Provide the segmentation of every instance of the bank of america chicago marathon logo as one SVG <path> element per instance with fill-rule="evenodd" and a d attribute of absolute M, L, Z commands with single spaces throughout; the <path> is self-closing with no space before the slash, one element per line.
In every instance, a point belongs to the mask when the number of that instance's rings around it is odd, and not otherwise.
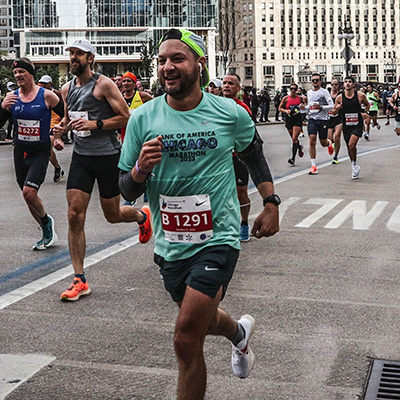
<path fill-rule="evenodd" d="M 168 154 L 170 158 L 177 158 L 182 162 L 195 161 L 197 157 L 202 157 L 206 156 L 208 150 L 212 150 L 218 147 L 218 142 L 215 131 L 201 131 L 197 132 L 166 134 L 162 134 L 163 138 L 163 152 Z"/>

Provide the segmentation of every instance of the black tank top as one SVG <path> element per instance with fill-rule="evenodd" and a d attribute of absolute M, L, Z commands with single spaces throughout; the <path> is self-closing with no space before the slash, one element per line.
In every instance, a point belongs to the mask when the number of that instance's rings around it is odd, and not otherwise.
<path fill-rule="evenodd" d="M 342 111 L 343 131 L 350 131 L 359 129 L 363 130 L 363 119 L 361 113 L 361 107 L 360 103 L 358 99 L 358 94 L 355 90 L 353 97 L 349 99 L 345 96 L 345 92 L 342 93 Z"/>

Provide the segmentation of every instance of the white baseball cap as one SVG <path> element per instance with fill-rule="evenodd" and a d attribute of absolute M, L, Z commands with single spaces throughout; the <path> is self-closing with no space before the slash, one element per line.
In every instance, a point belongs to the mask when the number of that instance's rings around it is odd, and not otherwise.
<path fill-rule="evenodd" d="M 72 48 L 77 48 L 83 51 L 88 53 L 95 54 L 95 51 L 93 46 L 88 40 L 84 39 L 77 39 L 65 49 L 68 51 Z"/>
<path fill-rule="evenodd" d="M 38 82 L 38 83 L 42 83 L 46 84 L 48 83 L 52 83 L 52 78 L 48 75 L 43 75 Z"/>
<path fill-rule="evenodd" d="M 210 84 L 212 83 L 216 86 L 214 87 L 218 87 L 221 88 L 222 86 L 222 81 L 216 78 L 212 79 L 211 79 L 209 83 Z"/>

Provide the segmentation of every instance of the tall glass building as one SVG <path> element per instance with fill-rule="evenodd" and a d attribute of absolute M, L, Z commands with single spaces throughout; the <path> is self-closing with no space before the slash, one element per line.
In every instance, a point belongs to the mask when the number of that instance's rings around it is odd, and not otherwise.
<path fill-rule="evenodd" d="M 96 48 L 96 61 L 103 73 L 110 75 L 128 70 L 139 71 L 135 70 L 140 61 L 140 47 L 151 38 L 156 42 L 169 27 L 187 27 L 195 31 L 206 39 L 209 57 L 214 58 L 215 6 L 216 0 L 12 0 L 13 10 L 13 27 L 17 56 L 28 56 L 34 63 L 64 63 L 67 69 L 68 57 L 64 49 L 77 38 L 87 38 Z"/>

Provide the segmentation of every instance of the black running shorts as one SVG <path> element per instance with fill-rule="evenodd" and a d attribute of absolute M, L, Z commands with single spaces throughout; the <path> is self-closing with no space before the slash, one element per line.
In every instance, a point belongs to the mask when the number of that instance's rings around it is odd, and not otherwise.
<path fill-rule="evenodd" d="M 349 141 L 352 135 L 354 135 L 360 138 L 361 138 L 363 133 L 362 128 L 356 128 L 354 129 L 349 129 L 343 130 L 343 136 L 346 143 L 349 143 Z"/>
<path fill-rule="evenodd" d="M 336 127 L 338 125 L 343 123 L 342 118 L 340 115 L 339 116 L 333 117 L 330 118 L 328 124 L 328 129 L 332 129 Z"/>
<path fill-rule="evenodd" d="M 319 135 L 319 139 L 327 139 L 328 125 L 328 120 L 315 120 L 310 118 L 308 121 L 308 135 Z"/>
<path fill-rule="evenodd" d="M 45 179 L 50 157 L 50 146 L 40 149 L 31 150 L 17 145 L 14 148 L 14 163 L 17 182 L 21 190 L 26 186 L 31 187 L 38 190 Z"/>
<path fill-rule="evenodd" d="M 290 130 L 293 129 L 294 126 L 300 127 L 301 128 L 303 126 L 302 121 L 303 123 L 303 118 L 302 113 L 298 113 L 290 117 L 288 115 L 285 121 L 285 125 L 286 129 Z"/>
<path fill-rule="evenodd" d="M 216 296 L 221 287 L 223 288 L 223 298 L 233 274 L 239 255 L 239 250 L 233 248 L 227 245 L 218 245 L 204 248 L 188 259 L 169 262 L 154 253 L 154 262 L 159 265 L 165 288 L 170 294 L 175 303 L 183 300 L 186 288 L 188 286 L 212 298 Z"/>
<path fill-rule="evenodd" d="M 92 156 L 80 155 L 75 152 L 73 152 L 71 164 L 68 175 L 67 189 L 77 189 L 89 194 L 91 194 L 96 180 L 98 184 L 100 197 L 104 199 L 112 199 L 120 194 L 118 183 L 119 175 L 118 163 L 119 161 L 120 153 L 103 156 Z"/>

